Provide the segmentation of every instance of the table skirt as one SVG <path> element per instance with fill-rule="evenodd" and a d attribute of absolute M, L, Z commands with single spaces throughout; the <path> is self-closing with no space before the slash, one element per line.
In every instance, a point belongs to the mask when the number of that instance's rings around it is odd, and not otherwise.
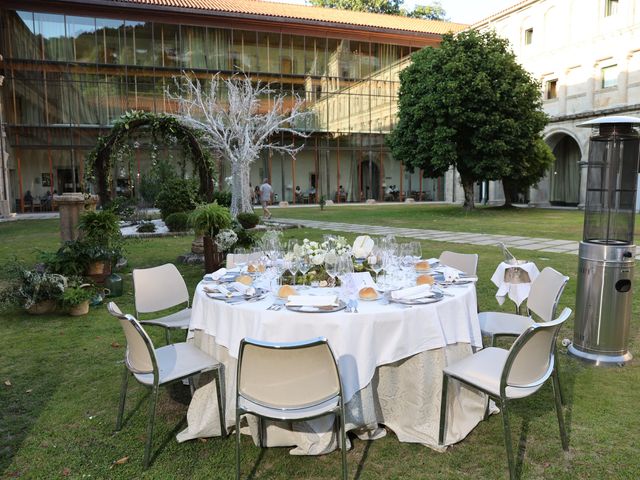
<path fill-rule="evenodd" d="M 372 440 L 384 436 L 386 432 L 381 425 L 394 432 L 401 442 L 419 443 L 439 451 L 446 449 L 438 444 L 442 375 L 443 367 L 472 354 L 471 346 L 466 343 L 458 343 L 442 348 L 425 351 L 394 363 L 378 367 L 372 380 L 366 387 L 358 391 L 346 405 L 346 428 L 361 439 Z M 292 447 L 291 454 L 314 455 L 328 453 L 338 447 L 333 414 L 323 418 L 300 422 L 279 422 L 265 421 L 266 436 L 263 440 L 267 447 L 283 446 Z M 486 395 L 452 380 L 449 385 L 447 430 L 445 438 L 446 446 L 461 441 L 483 419 Z M 207 382 L 196 390 L 189 407 L 187 417 L 188 427 L 176 436 L 179 442 L 202 437 L 220 436 L 215 382 Z M 197 330 L 192 340 L 194 344 L 223 363 L 226 389 L 226 415 L 225 424 L 229 430 L 235 425 L 235 393 L 237 360 L 230 356 L 227 349 L 215 343 L 215 338 Z M 257 419 L 251 415 L 247 415 L 241 431 L 252 435 L 257 445 Z"/>

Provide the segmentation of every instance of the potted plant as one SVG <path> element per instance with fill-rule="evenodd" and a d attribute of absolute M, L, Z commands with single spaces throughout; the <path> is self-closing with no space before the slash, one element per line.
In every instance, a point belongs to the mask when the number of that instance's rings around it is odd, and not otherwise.
<path fill-rule="evenodd" d="M 61 299 L 62 306 L 66 309 L 71 316 L 80 316 L 88 313 L 90 300 L 93 299 L 95 293 L 90 284 L 82 283 L 80 279 L 70 282 L 63 292 Z"/>
<path fill-rule="evenodd" d="M 31 314 L 43 314 L 53 312 L 67 285 L 67 278 L 62 275 L 28 268 L 14 260 L 4 268 L 6 279 L 5 287 L 0 291 L 0 306 L 4 307 L 15 306 L 21 307 Z"/>
<path fill-rule="evenodd" d="M 260 219 L 258 215 L 254 213 L 248 212 L 244 212 L 237 215 L 237 220 L 240 225 L 245 229 L 251 229 L 258 225 Z"/>
<path fill-rule="evenodd" d="M 224 260 L 224 254 L 216 246 L 214 240 L 221 230 L 228 229 L 232 223 L 232 218 L 229 209 L 214 202 L 215 203 L 202 205 L 195 209 L 189 216 L 189 222 L 197 234 L 203 235 L 203 239 L 205 262 L 205 273 L 209 273 L 218 269 Z"/>
<path fill-rule="evenodd" d="M 88 211 L 80 218 L 78 226 L 81 234 L 78 247 L 81 251 L 82 256 L 87 262 L 85 274 L 99 281 L 111 273 L 111 267 L 121 257 L 123 240 L 121 234 L 117 215 L 108 209 L 100 211 Z"/>

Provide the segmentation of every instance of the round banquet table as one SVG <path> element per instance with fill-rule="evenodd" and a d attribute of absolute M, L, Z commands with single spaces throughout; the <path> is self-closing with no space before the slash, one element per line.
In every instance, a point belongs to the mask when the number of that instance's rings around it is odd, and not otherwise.
<path fill-rule="evenodd" d="M 420 443 L 440 451 L 438 439 L 442 370 L 446 365 L 472 354 L 472 348 L 482 348 L 474 283 L 449 288 L 441 301 L 424 305 L 407 306 L 383 301 L 359 302 L 357 312 L 309 313 L 293 312 L 284 308 L 278 311 L 266 310 L 276 300 L 270 295 L 260 301 L 229 303 L 208 297 L 201 282 L 195 291 L 188 340 L 223 363 L 226 389 L 226 427 L 233 428 L 235 419 L 235 390 L 237 359 L 240 342 L 245 337 L 272 342 L 298 341 L 320 336 L 327 339 L 337 359 L 346 402 L 346 428 L 362 439 L 376 439 L 386 434 L 381 423 L 393 431 L 401 441 Z M 292 454 L 319 454 L 328 452 L 338 447 L 332 417 L 328 417 L 302 422 L 266 422 L 266 446 L 293 446 Z M 445 444 L 455 443 L 463 439 L 483 417 L 486 397 L 475 390 L 455 383 L 449 387 L 447 432 Z M 178 441 L 220 435 L 214 382 L 208 382 L 194 393 L 187 415 L 188 427 L 177 435 Z M 252 434 L 257 443 L 257 421 L 248 414 L 241 431 Z M 325 288 L 305 290 L 305 294 L 326 294 L 334 291 Z"/>

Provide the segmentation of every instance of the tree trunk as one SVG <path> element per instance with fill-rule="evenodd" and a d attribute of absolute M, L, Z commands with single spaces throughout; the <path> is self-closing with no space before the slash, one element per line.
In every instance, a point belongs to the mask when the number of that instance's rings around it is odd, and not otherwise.
<path fill-rule="evenodd" d="M 512 207 L 514 202 L 518 199 L 518 187 L 517 183 L 508 178 L 502 178 L 502 189 L 504 192 L 504 207 Z"/>
<path fill-rule="evenodd" d="M 251 162 L 244 162 L 236 162 L 232 164 L 232 196 L 230 212 L 233 218 L 236 218 L 239 213 L 253 213 L 253 209 L 251 204 L 250 179 L 250 168 Z"/>
<path fill-rule="evenodd" d="M 461 174 L 460 177 L 464 192 L 464 201 L 463 208 L 468 211 L 473 210 L 475 202 L 474 201 L 474 181 L 471 177 Z"/>
<path fill-rule="evenodd" d="M 212 238 L 208 236 L 203 237 L 204 252 L 205 262 L 204 266 L 205 274 L 214 272 L 214 271 L 218 270 L 225 259 L 225 257 L 223 253 L 218 252 L 217 248 Z"/>

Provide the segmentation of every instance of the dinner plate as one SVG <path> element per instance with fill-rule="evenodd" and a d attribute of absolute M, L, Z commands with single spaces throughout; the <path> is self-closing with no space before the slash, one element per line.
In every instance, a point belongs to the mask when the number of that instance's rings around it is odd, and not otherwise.
<path fill-rule="evenodd" d="M 288 310 L 296 312 L 307 313 L 330 313 L 340 311 L 346 308 L 346 304 L 344 301 L 340 300 L 337 305 L 319 306 L 321 307 L 313 306 L 293 306 L 285 305 Z"/>
<path fill-rule="evenodd" d="M 438 283 L 441 285 L 449 286 L 454 285 L 465 285 L 470 284 L 475 282 L 473 280 L 459 279 L 451 282 L 448 282 L 442 281 Z"/>
<path fill-rule="evenodd" d="M 397 303 L 405 305 L 422 305 L 434 303 L 438 302 L 442 300 L 444 296 L 442 293 L 436 292 L 432 292 L 429 297 L 425 297 L 414 299 L 395 299 L 391 298 L 389 302 Z"/>
<path fill-rule="evenodd" d="M 371 302 L 379 300 L 384 297 L 383 296 L 383 295 L 378 294 L 376 298 L 363 298 L 359 296 L 358 295 L 358 300 L 360 301 Z"/>

